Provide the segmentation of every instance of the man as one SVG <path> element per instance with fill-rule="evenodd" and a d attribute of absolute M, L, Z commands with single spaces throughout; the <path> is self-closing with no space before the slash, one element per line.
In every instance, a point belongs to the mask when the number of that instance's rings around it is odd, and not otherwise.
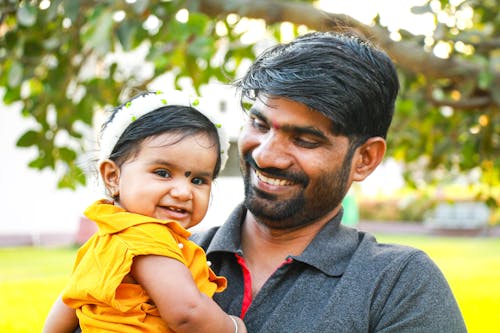
<path fill-rule="evenodd" d="M 204 247 L 215 271 L 228 278 L 228 289 L 214 298 L 226 312 L 243 317 L 249 332 L 451 332 L 466 332 L 460 311 L 445 279 L 434 263 L 422 252 L 408 247 L 378 244 L 372 235 L 341 225 L 342 200 L 353 182 L 364 180 L 381 162 L 386 150 L 386 135 L 392 119 L 399 84 L 394 66 L 386 54 L 358 38 L 330 33 L 312 33 L 272 48 L 260 56 L 236 85 L 242 94 L 242 105 L 249 101 L 253 104 L 248 112 L 248 120 L 239 139 L 240 165 L 245 183 L 245 200 L 222 226 L 194 236 L 194 240 Z"/>

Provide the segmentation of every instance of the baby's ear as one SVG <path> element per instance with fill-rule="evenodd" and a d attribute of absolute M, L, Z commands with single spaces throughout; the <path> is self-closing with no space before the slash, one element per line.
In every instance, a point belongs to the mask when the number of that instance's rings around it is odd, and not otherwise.
<path fill-rule="evenodd" d="M 120 169 L 114 161 L 108 159 L 101 162 L 99 169 L 100 175 L 107 190 L 110 196 L 114 198 L 119 196 Z"/>
<path fill-rule="evenodd" d="M 386 143 L 384 139 L 380 137 L 371 137 L 367 141 L 357 148 L 354 156 L 352 162 L 353 162 L 352 169 L 352 181 L 362 181 L 372 173 L 382 161 L 385 154 L 386 148 Z"/>

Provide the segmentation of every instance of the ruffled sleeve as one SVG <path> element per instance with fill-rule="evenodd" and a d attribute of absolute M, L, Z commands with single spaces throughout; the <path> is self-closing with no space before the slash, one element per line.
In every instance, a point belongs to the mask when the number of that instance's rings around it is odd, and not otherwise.
<path fill-rule="evenodd" d="M 134 256 L 141 255 L 159 255 L 168 257 L 178 260 L 184 264 L 187 264 L 179 247 L 177 239 L 166 225 L 155 223 L 145 223 L 125 229 L 118 233 L 94 235 L 79 251 L 72 276 L 63 297 L 66 304 L 73 307 L 79 307 L 90 302 L 107 304 L 121 311 L 128 311 L 133 304 L 125 304 L 116 300 L 116 290 L 130 271 Z M 144 293 L 143 297 L 148 298 Z"/>

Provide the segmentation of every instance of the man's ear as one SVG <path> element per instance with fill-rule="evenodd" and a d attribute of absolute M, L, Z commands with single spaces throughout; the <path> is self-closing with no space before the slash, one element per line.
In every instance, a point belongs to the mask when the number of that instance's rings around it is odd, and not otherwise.
<path fill-rule="evenodd" d="M 362 181 L 372 173 L 382 161 L 385 154 L 386 148 L 386 144 L 385 140 L 381 137 L 371 137 L 367 141 L 357 148 L 352 161 L 352 166 L 351 173 L 353 181 Z"/>
<path fill-rule="evenodd" d="M 120 169 L 114 161 L 107 159 L 100 164 L 99 171 L 104 184 L 109 195 L 114 198 L 119 196 Z"/>

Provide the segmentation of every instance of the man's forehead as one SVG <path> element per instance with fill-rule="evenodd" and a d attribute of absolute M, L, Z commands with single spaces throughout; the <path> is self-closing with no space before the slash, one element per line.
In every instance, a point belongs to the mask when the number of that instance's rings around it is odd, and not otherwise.
<path fill-rule="evenodd" d="M 279 118 L 301 115 L 303 117 L 297 117 L 307 121 L 312 121 L 319 120 L 323 123 L 330 123 L 333 121 L 322 113 L 301 102 L 284 97 L 274 96 L 259 96 L 252 105 L 251 109 L 258 111 L 263 116 L 270 119 L 273 118 L 273 121 L 278 121 Z"/>
<path fill-rule="evenodd" d="M 250 110 L 250 114 L 266 122 L 269 127 L 286 132 L 307 133 L 321 137 L 326 138 L 330 132 L 329 128 L 330 128 L 331 121 L 319 113 L 314 111 L 309 110 L 306 106 L 301 106 L 305 109 L 301 111 L 293 110 L 287 110 L 286 105 L 266 104 L 261 103 L 261 104 L 253 106 Z M 304 110 L 307 112 L 304 114 Z M 293 103 L 300 104 L 295 102 Z"/>

